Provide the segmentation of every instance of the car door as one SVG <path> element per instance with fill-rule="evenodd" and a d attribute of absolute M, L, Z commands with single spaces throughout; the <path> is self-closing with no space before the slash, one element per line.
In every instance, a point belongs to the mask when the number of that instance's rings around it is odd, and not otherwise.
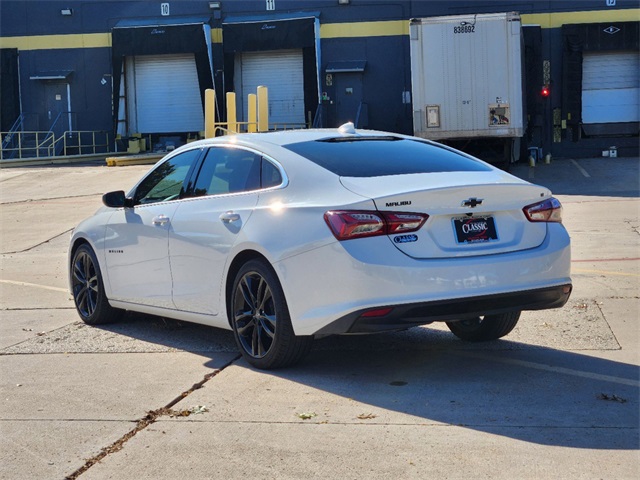
<path fill-rule="evenodd" d="M 179 200 L 186 190 L 186 183 L 202 152 L 202 149 L 194 149 L 175 155 L 156 167 L 136 187 L 133 195 L 135 207 L 118 209 L 110 219 L 106 228 L 105 250 L 108 279 L 110 283 L 112 299 L 136 304 L 175 309 L 172 299 L 172 282 L 168 251 L 168 239 L 172 219 L 179 204 Z"/>
<path fill-rule="evenodd" d="M 170 258 L 173 280 L 173 299 L 177 309 L 198 313 L 225 316 L 220 311 L 220 296 L 223 290 L 222 281 L 229 254 L 243 228 L 249 220 L 258 201 L 261 184 L 261 155 L 245 148 L 224 146 L 209 148 L 196 180 L 193 194 L 195 198 L 181 203 L 175 216 L 169 236 Z"/>

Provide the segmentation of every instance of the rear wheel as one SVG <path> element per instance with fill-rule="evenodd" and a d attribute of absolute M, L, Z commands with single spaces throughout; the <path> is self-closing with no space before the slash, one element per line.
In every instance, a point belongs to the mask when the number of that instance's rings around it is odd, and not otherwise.
<path fill-rule="evenodd" d="M 309 352 L 313 337 L 295 336 L 283 290 L 273 270 L 262 260 L 251 260 L 241 267 L 234 280 L 230 304 L 230 318 L 237 344 L 244 358 L 252 365 L 261 369 L 272 369 L 290 366 L 300 361 Z"/>
<path fill-rule="evenodd" d="M 466 341 L 477 342 L 494 340 L 502 337 L 511 332 L 518 322 L 521 312 L 518 311 L 486 316 L 446 323 L 452 333 L 461 339 Z"/>
<path fill-rule="evenodd" d="M 110 323 L 119 320 L 125 311 L 113 308 L 109 304 L 105 292 L 102 277 L 97 259 L 93 250 L 89 245 L 83 243 L 75 252 L 71 261 L 70 270 L 73 298 L 78 314 L 85 323 L 93 325 Z"/>

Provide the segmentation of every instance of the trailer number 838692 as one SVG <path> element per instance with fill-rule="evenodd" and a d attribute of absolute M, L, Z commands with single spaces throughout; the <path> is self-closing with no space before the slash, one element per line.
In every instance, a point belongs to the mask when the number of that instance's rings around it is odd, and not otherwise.
<path fill-rule="evenodd" d="M 454 29 L 454 34 L 463 33 L 474 33 L 475 31 L 475 25 L 471 25 L 467 24 L 468 25 L 455 26 Z"/>

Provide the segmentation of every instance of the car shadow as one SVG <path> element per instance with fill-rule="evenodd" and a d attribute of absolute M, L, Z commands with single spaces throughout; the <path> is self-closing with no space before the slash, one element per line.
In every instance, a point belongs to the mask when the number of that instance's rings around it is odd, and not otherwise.
<path fill-rule="evenodd" d="M 366 405 L 367 409 L 400 424 L 436 424 L 453 425 L 533 443 L 584 449 L 634 450 L 640 448 L 638 429 L 640 423 L 639 406 L 640 369 L 634 365 L 596 357 L 586 352 L 567 351 L 505 340 L 474 344 L 462 342 L 445 330 L 426 327 L 417 327 L 406 331 L 365 336 L 329 337 L 316 341 L 310 354 L 296 367 L 273 371 L 257 371 L 242 359 L 234 363 L 250 370 L 257 376 L 272 377 L 271 392 L 282 390 L 282 396 L 291 395 L 291 382 Z M 139 314 L 127 314 L 126 321 L 99 327 L 105 330 L 166 347 L 171 350 L 193 352 L 206 359 L 205 366 L 216 368 L 217 352 L 238 352 L 231 331 Z"/>
<path fill-rule="evenodd" d="M 637 366 L 594 357 L 587 354 L 537 347 L 506 340 L 477 344 L 461 342 L 448 333 L 422 328 L 421 343 L 417 344 L 411 337 L 416 335 L 410 331 L 400 334 L 383 334 L 370 339 L 351 337 L 329 338 L 318 341 L 312 354 L 297 368 L 263 373 L 366 404 L 373 411 L 387 411 L 400 422 L 407 421 L 407 414 L 411 423 L 439 423 L 458 426 L 538 444 L 590 449 L 635 450 L 640 448 L 639 427 L 639 370 Z"/>
<path fill-rule="evenodd" d="M 233 333 L 229 330 L 225 330 L 189 322 L 185 322 L 157 316 L 127 311 L 122 319 L 114 323 L 98 325 L 92 327 L 102 331 L 114 333 L 130 339 L 136 343 L 128 346 L 128 351 L 157 351 L 161 350 L 172 351 L 178 350 L 191 353 L 206 354 L 212 352 L 238 352 Z"/>

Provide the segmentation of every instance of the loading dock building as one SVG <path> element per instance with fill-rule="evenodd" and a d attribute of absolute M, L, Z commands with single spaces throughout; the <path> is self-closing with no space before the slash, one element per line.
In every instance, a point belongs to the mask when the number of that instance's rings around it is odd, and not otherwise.
<path fill-rule="evenodd" d="M 527 116 L 526 146 L 538 146 L 555 157 L 595 156 L 615 145 L 619 155 L 638 155 L 640 76 L 640 11 L 637 0 L 484 1 L 406 1 L 328 0 L 288 1 L 282 0 L 236 1 L 179 0 L 157 1 L 71 1 L 3 0 L 0 4 L 0 131 L 7 132 L 22 118 L 22 129 L 72 135 L 76 131 L 104 131 L 114 140 L 137 134 L 185 140 L 203 129 L 204 89 L 215 88 L 219 99 L 229 90 L 238 93 L 237 118 L 247 119 L 246 97 L 260 85 L 268 85 L 271 126 L 335 126 L 351 119 L 357 126 L 406 133 L 413 132 L 413 115 L 409 29 L 410 19 L 434 16 L 515 11 L 521 14 L 524 36 L 525 99 Z M 218 114 L 224 116 L 224 103 L 219 101 Z M 543 85 L 549 90 L 548 98 L 541 94 Z"/>

